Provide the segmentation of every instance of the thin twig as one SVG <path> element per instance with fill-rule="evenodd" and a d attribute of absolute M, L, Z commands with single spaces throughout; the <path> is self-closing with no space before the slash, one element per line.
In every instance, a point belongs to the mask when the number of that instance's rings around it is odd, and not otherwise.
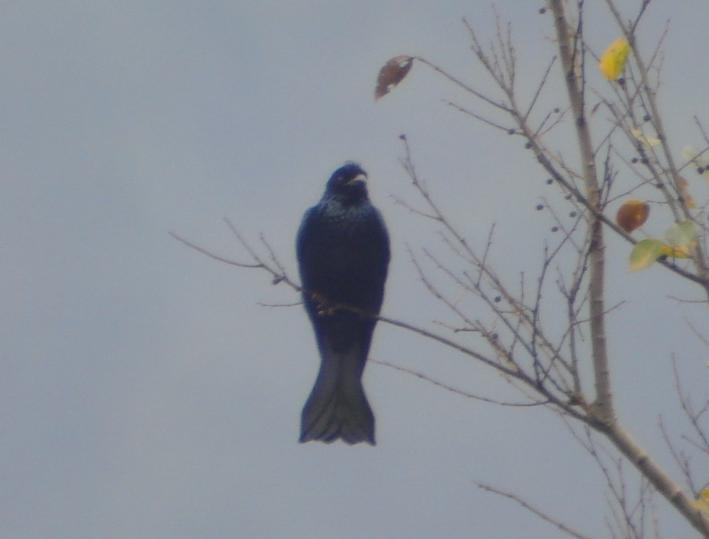
<path fill-rule="evenodd" d="M 589 536 L 583 534 L 562 523 L 559 519 L 551 516 L 530 504 L 516 494 L 501 490 L 488 484 L 474 481 L 477 487 L 483 490 L 500 496 L 512 500 L 540 518 L 556 527 L 561 531 L 572 537 L 579 539 L 589 539 Z"/>
<path fill-rule="evenodd" d="M 233 266 L 245 268 L 263 268 L 263 265 L 259 263 L 246 263 L 224 257 L 207 250 L 192 242 L 186 239 L 174 232 L 170 231 L 169 234 L 175 239 L 185 245 L 213 259 Z"/>
<path fill-rule="evenodd" d="M 549 404 L 548 400 L 543 401 L 523 402 L 514 402 L 502 401 L 474 394 L 454 387 L 448 384 L 436 380 L 428 375 L 412 369 L 395 364 L 385 360 L 380 360 L 373 358 L 369 358 L 369 361 L 400 371 L 420 379 L 451 392 L 459 395 L 479 401 L 507 407 L 534 407 Z"/>

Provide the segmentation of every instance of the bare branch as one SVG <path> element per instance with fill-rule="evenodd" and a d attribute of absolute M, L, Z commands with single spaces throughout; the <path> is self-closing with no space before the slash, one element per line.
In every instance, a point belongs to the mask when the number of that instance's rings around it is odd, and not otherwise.
<path fill-rule="evenodd" d="M 175 239 L 187 246 L 213 259 L 234 266 L 244 268 L 263 268 L 263 265 L 259 263 L 246 263 L 227 258 L 223 256 L 219 255 L 201 247 L 194 243 L 178 235 L 177 233 L 170 231 L 169 234 Z"/>
<path fill-rule="evenodd" d="M 504 491 L 485 483 L 473 481 L 480 489 L 509 499 L 517 503 L 543 520 L 551 524 L 569 536 L 579 539 L 589 539 L 589 536 L 581 534 L 570 527 L 564 524 L 558 519 L 549 515 L 533 506 L 517 495 L 509 492 Z"/>
<path fill-rule="evenodd" d="M 556 56 L 553 56 L 543 75 L 541 80 L 529 105 L 526 111 L 522 117 L 522 121 L 525 122 L 527 121 L 545 85 L 551 70 L 557 58 Z"/>
<path fill-rule="evenodd" d="M 384 360 L 380 360 L 373 358 L 369 358 L 369 361 L 382 365 L 413 376 L 446 390 L 459 395 L 479 401 L 507 407 L 534 407 L 549 404 L 548 400 L 543 401 L 521 402 L 508 402 L 481 396 L 459 389 L 434 379 L 428 375 L 415 370 L 404 367 Z"/>
<path fill-rule="evenodd" d="M 443 76 L 461 88 L 487 103 L 495 108 L 506 112 L 510 112 L 510 109 L 502 103 L 497 102 L 471 87 L 435 64 L 421 57 L 415 57 L 415 59 L 422 63 Z"/>
<path fill-rule="evenodd" d="M 605 252 L 603 230 L 600 219 L 594 218 L 590 224 L 589 239 L 590 248 L 589 258 L 590 274 L 589 281 L 592 351 L 595 376 L 596 398 L 594 405 L 601 421 L 612 423 L 615 419 L 609 370 L 604 316 L 604 300 Z M 589 206 L 597 213 L 602 212 L 598 181 L 591 137 L 585 114 L 583 99 L 580 83 L 575 73 L 575 66 L 570 49 L 571 38 L 568 34 L 568 26 L 562 0 L 551 0 L 550 4 L 554 15 L 558 45 L 570 103 L 574 116 L 578 142 L 584 174 L 584 180 Z"/>

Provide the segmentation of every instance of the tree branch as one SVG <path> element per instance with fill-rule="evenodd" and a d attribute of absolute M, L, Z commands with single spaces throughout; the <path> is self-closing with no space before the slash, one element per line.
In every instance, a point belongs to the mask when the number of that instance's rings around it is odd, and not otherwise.
<path fill-rule="evenodd" d="M 592 215 L 589 230 L 589 274 L 590 320 L 592 339 L 592 351 L 595 377 L 596 399 L 593 405 L 598 417 L 602 422 L 612 423 L 615 419 L 608 361 L 604 315 L 605 310 L 604 302 L 605 254 L 602 221 Z M 602 213 L 599 184 L 597 176 L 593 146 L 584 108 L 582 85 L 577 78 L 571 46 L 574 41 L 568 32 L 568 24 L 562 0 L 550 0 L 555 22 L 557 41 L 569 99 L 575 122 L 587 199 L 591 208 L 597 213 Z"/>
<path fill-rule="evenodd" d="M 589 536 L 581 534 L 563 523 L 559 520 L 536 508 L 517 495 L 509 492 L 504 491 L 485 483 L 473 481 L 480 489 L 512 500 L 545 521 L 553 525 L 566 534 L 577 539 L 589 539 Z"/>

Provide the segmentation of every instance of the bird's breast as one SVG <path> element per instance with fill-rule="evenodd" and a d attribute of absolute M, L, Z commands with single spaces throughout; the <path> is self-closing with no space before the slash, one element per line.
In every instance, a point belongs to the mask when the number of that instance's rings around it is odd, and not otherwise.
<path fill-rule="evenodd" d="M 309 215 L 300 236 L 299 258 L 304 285 L 309 289 L 320 293 L 332 301 L 356 306 L 366 310 L 377 311 L 381 304 L 389 257 L 388 237 L 378 212 L 370 205 L 345 206 L 336 202 L 328 202 L 322 204 Z"/>
<path fill-rule="evenodd" d="M 380 267 L 382 263 L 382 249 L 378 242 L 368 234 L 366 228 L 361 228 L 350 222 L 349 226 L 339 227 L 326 237 L 319 251 L 317 266 L 319 267 L 320 281 L 323 293 L 328 293 L 335 301 L 355 301 L 364 293 L 372 289 L 381 287 L 383 278 Z"/>

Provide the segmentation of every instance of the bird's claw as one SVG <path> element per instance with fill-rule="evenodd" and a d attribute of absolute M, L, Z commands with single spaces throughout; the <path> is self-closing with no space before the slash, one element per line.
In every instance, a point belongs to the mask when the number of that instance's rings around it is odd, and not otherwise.
<path fill-rule="evenodd" d="M 312 292 L 311 297 L 316 304 L 317 314 L 320 316 L 331 316 L 336 312 L 336 308 L 330 305 L 326 297 L 318 292 Z"/>

